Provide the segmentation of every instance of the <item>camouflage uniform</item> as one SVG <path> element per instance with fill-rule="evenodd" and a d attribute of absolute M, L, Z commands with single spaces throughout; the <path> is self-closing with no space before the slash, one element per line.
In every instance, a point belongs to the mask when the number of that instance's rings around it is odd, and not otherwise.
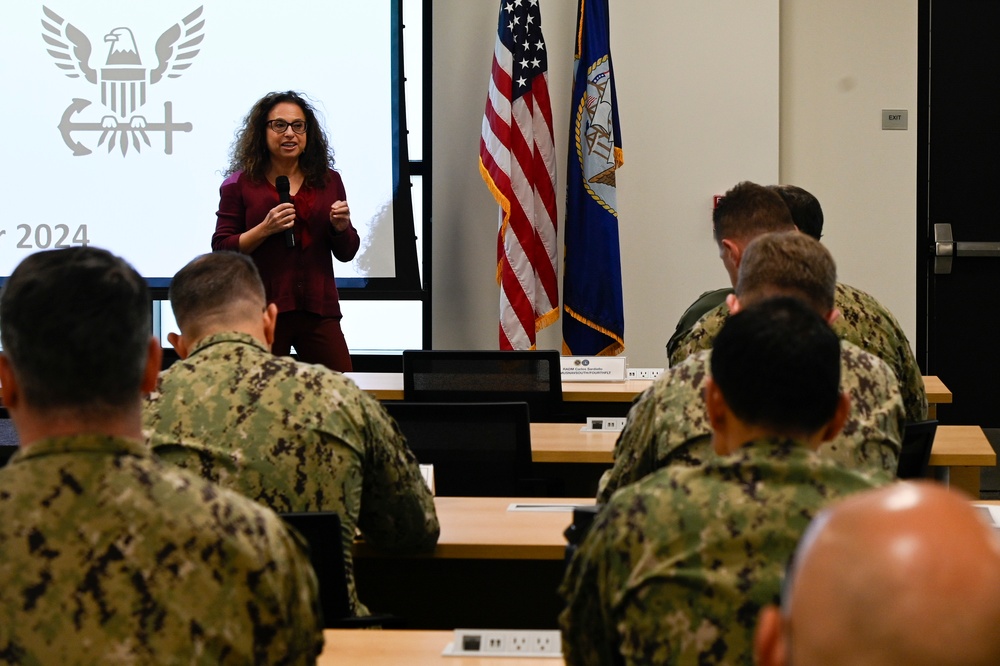
<path fill-rule="evenodd" d="M 843 315 L 834 322 L 833 327 L 838 336 L 879 357 L 891 367 L 899 382 L 908 421 L 920 421 L 927 418 L 928 403 L 922 377 L 908 340 L 893 315 L 868 293 L 837 282 L 835 296 L 835 306 Z M 724 303 L 703 316 L 695 326 L 684 336 L 676 341 L 674 351 L 669 356 L 670 365 L 676 365 L 697 351 L 711 348 L 713 342 L 729 313 L 728 307 Z"/>
<path fill-rule="evenodd" d="M 813 514 L 832 499 L 871 487 L 871 480 L 788 440 L 774 438 L 752 441 L 730 456 L 718 458 L 699 467 L 669 467 L 617 492 L 598 516 L 569 567 L 560 591 L 568 605 L 559 617 L 566 664 L 748 664 L 752 662 L 752 636 L 760 608 L 778 600 L 782 570 Z"/>
<path fill-rule="evenodd" d="M 626 425 L 616 444 L 614 466 L 602 476 L 597 501 L 603 503 L 620 487 L 635 482 L 659 468 L 678 464 L 694 466 L 715 457 L 711 444 L 711 432 L 703 396 L 706 379 L 710 376 L 711 350 L 697 352 L 679 365 L 670 368 L 640 396 L 630 410 Z M 834 439 L 821 445 L 819 453 L 837 460 L 846 466 L 884 481 L 894 478 L 901 445 L 904 420 L 903 406 L 897 383 L 890 368 L 878 358 L 842 339 L 841 344 L 841 389 L 850 393 L 851 411 L 842 432 Z"/>
<path fill-rule="evenodd" d="M 376 548 L 392 552 L 432 551 L 440 534 L 433 499 L 404 440 L 380 404 L 343 375 L 323 367 L 274 356 L 250 335 L 226 332 L 199 341 L 187 359 L 178 362 L 161 374 L 158 390 L 150 395 L 144 407 L 143 432 L 158 455 L 259 501 L 279 512 L 328 510 L 340 514 L 351 601 L 356 615 L 368 615 L 368 610 L 358 602 L 354 587 L 352 545 L 358 528 Z"/>
<path fill-rule="evenodd" d="M 107 436 L 90 435 L 42 439 L 19 451 L 0 473 L 0 663 L 35 664 L 188 664 L 313 663 L 322 648 L 316 581 L 301 543 L 272 512 L 238 494 L 227 491 L 156 459 L 141 442 Z"/>
<path fill-rule="evenodd" d="M 684 342 L 691 330 L 706 313 L 725 303 L 729 295 L 734 293 L 733 288 L 722 288 L 702 293 L 697 300 L 688 307 L 679 319 L 674 332 L 666 344 L 666 351 L 668 359 L 673 358 L 678 345 Z"/>

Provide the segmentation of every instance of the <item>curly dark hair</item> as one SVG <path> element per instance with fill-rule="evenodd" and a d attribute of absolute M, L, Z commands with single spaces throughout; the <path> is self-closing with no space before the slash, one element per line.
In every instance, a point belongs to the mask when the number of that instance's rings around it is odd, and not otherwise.
<path fill-rule="evenodd" d="M 226 176 L 241 170 L 253 181 L 263 181 L 270 161 L 270 155 L 266 143 L 267 119 L 270 112 L 277 104 L 285 102 L 297 104 L 304 113 L 307 125 L 305 150 L 299 158 L 299 165 L 304 174 L 306 184 L 315 187 L 322 187 L 329 177 L 328 170 L 334 166 L 334 153 L 329 143 L 324 129 L 318 119 L 314 108 L 303 94 L 293 91 L 269 93 L 256 102 L 244 119 L 243 126 L 237 132 L 230 151 L 230 161 Z"/>

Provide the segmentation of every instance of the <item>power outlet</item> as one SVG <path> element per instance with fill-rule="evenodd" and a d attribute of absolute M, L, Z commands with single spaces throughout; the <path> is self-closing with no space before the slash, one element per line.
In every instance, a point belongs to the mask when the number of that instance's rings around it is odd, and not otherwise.
<path fill-rule="evenodd" d="M 525 635 L 518 634 L 510 636 L 508 644 L 508 649 L 513 652 L 520 652 L 522 653 L 530 651 L 531 640 Z"/>
<path fill-rule="evenodd" d="M 627 373 L 627 379 L 632 380 L 654 380 L 664 373 L 664 368 L 628 368 Z"/>
<path fill-rule="evenodd" d="M 507 650 L 507 638 L 501 632 L 485 632 L 482 641 L 482 651 L 486 653 L 495 654 L 502 653 Z"/>
<path fill-rule="evenodd" d="M 530 651 L 535 654 L 557 655 L 561 655 L 561 642 L 559 632 L 536 632 L 533 636 L 533 640 L 530 644 Z"/>
<path fill-rule="evenodd" d="M 444 650 L 445 655 L 510 656 L 535 657 L 561 657 L 561 643 L 559 630 L 490 630 L 456 629 L 454 640 Z"/>
<path fill-rule="evenodd" d="M 587 417 L 587 425 L 582 429 L 585 431 L 622 431 L 625 425 L 626 417 Z"/>

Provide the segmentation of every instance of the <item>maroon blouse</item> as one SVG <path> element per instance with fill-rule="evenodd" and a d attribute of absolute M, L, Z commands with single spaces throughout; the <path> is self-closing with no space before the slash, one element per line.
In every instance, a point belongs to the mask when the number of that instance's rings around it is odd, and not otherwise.
<path fill-rule="evenodd" d="M 354 259 L 360 245 L 360 238 L 352 224 L 341 233 L 335 233 L 329 219 L 331 205 L 338 200 L 347 200 L 340 174 L 331 170 L 326 185 L 318 189 L 304 184 L 292 199 L 296 212 L 294 231 L 296 243 L 294 248 L 286 247 L 284 234 L 276 234 L 267 238 L 251 255 L 263 279 L 268 301 L 276 304 L 279 312 L 306 311 L 329 317 L 341 318 L 339 298 L 334 276 L 332 257 L 344 262 Z M 220 187 L 220 201 L 215 232 L 212 238 L 212 251 L 229 250 L 239 252 L 239 237 L 241 233 L 261 223 L 269 211 L 278 204 L 278 195 L 274 186 L 267 181 L 253 182 L 242 172 L 236 172 L 227 178 Z"/>

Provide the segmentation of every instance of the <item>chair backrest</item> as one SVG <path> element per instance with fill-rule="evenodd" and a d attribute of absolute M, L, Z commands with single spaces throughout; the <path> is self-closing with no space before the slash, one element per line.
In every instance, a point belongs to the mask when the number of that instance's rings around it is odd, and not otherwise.
<path fill-rule="evenodd" d="M 404 350 L 402 355 L 403 367 L 404 399 L 408 401 L 435 402 L 500 402 L 521 401 L 529 403 L 532 420 L 537 421 L 546 419 L 562 410 L 562 391 L 560 357 L 558 350 L 530 350 L 510 351 L 488 350 Z"/>
<path fill-rule="evenodd" d="M 603 505 L 574 506 L 573 513 L 573 520 L 563 533 L 567 543 L 564 556 L 565 564 L 569 564 L 589 531 L 598 513 L 603 507 Z"/>
<path fill-rule="evenodd" d="M 523 402 L 491 403 L 428 403 L 386 402 L 384 407 L 397 423 L 408 444 L 420 463 L 434 465 L 435 494 L 442 496 L 513 496 L 538 494 L 537 489 L 529 479 L 531 472 L 530 428 L 528 406 Z"/>
<path fill-rule="evenodd" d="M 937 419 L 917 422 L 909 422 L 905 424 L 903 440 L 897 466 L 897 478 L 903 479 L 924 478 L 928 475 L 929 460 L 938 422 Z"/>
<path fill-rule="evenodd" d="M 296 529 L 305 539 L 309 546 L 309 556 L 317 577 L 319 588 L 319 594 L 325 627 L 329 628 L 339 626 L 339 621 L 351 617 L 341 530 L 341 522 L 338 514 L 334 512 L 293 512 L 279 514 L 286 523 Z"/>
<path fill-rule="evenodd" d="M 317 577 L 319 596 L 325 628 L 404 628 L 404 618 L 386 614 L 374 614 L 356 617 L 351 614 L 343 547 L 341 539 L 341 523 L 339 515 L 333 511 L 279 513 L 280 517 L 304 537 L 309 547 L 309 558 Z"/>

